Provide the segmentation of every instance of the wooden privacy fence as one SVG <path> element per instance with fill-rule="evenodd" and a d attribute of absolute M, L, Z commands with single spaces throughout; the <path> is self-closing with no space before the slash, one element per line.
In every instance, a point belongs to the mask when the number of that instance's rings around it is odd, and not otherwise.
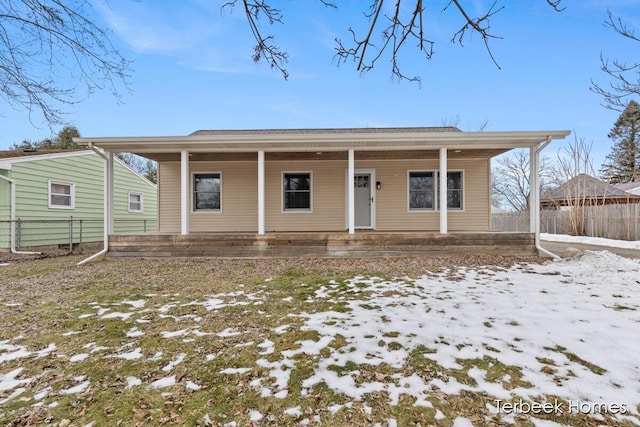
<path fill-rule="evenodd" d="M 621 240 L 640 240 L 640 204 L 610 204 L 606 205 L 570 207 L 554 210 L 541 210 L 541 233 L 579 235 L 593 237 L 600 237 Z M 529 230 L 529 212 L 508 212 L 506 213 L 497 213 L 492 215 L 492 231 L 498 231 L 521 232 Z"/>

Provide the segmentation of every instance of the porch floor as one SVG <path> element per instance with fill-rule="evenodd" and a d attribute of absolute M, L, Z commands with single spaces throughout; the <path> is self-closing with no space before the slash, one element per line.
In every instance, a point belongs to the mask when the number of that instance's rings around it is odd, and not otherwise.
<path fill-rule="evenodd" d="M 262 235 L 255 233 L 194 233 L 187 235 L 158 233 L 154 234 L 116 235 L 110 236 L 108 257 L 231 257 L 235 258 L 276 257 L 347 257 L 352 258 L 429 256 L 466 253 L 524 256 L 538 255 L 533 233 L 487 232 L 452 232 L 448 234 L 433 232 L 386 232 L 363 230 L 357 230 L 355 234 L 351 235 L 343 231 L 329 232 L 273 232 Z"/>

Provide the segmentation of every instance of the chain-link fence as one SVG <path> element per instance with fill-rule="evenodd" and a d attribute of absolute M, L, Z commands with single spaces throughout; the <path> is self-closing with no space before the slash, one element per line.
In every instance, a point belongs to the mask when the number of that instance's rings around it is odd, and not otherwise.
<path fill-rule="evenodd" d="M 67 219 L 17 219 L 13 221 L 0 221 L 0 250 L 10 250 L 12 241 L 14 249 L 18 251 L 46 251 L 50 250 L 70 252 L 83 252 L 83 246 L 93 243 L 103 242 L 104 234 L 103 219 L 84 219 L 71 217 Z M 114 234 L 134 234 L 155 232 L 157 228 L 156 220 L 144 219 L 114 219 Z"/>
<path fill-rule="evenodd" d="M 616 204 L 592 206 L 587 206 L 565 209 L 541 211 L 540 226 L 542 233 L 558 234 L 581 235 L 592 237 L 601 237 L 619 240 L 640 240 L 640 204 Z M 529 232 L 530 217 L 528 212 L 506 212 L 492 215 L 492 231 Z"/>

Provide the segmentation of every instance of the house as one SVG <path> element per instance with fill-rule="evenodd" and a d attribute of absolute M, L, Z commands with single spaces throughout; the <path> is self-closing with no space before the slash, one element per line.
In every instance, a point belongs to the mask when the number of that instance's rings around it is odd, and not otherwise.
<path fill-rule="evenodd" d="M 74 243 L 103 241 L 104 162 L 99 154 L 91 150 L 84 150 L 0 151 L 0 250 L 67 244 L 70 240 L 70 232 Z M 117 232 L 133 233 L 157 230 L 157 186 L 134 171 L 121 161 L 117 160 L 113 164 L 115 188 L 113 200 L 113 219 Z"/>
<path fill-rule="evenodd" d="M 617 184 L 614 186 L 618 189 L 634 195 L 640 196 L 640 181 L 634 181 L 636 182 L 631 182 L 619 184 Z"/>
<path fill-rule="evenodd" d="M 587 174 L 579 174 L 547 192 L 541 200 L 541 207 L 545 209 L 556 209 L 560 207 L 573 206 L 584 206 L 610 204 L 640 203 L 640 197 L 626 192 L 614 185 L 609 184 Z"/>
<path fill-rule="evenodd" d="M 505 234 L 491 232 L 490 175 L 490 158 L 515 148 L 530 148 L 534 158 L 551 140 L 565 138 L 570 131 L 505 132 L 464 132 L 452 127 L 414 127 L 408 128 L 284 129 L 258 130 L 204 130 L 178 137 L 118 137 L 76 138 L 75 142 L 110 153 L 127 151 L 158 161 L 158 234 L 154 236 L 115 236 L 109 240 L 109 254 L 114 255 L 174 256 L 178 255 L 223 256 L 248 255 L 306 255 L 355 256 L 373 254 L 421 253 L 425 251 L 464 251 L 484 250 L 511 253 L 535 251 L 536 233 Z M 537 179 L 537 168 L 532 168 L 532 178 Z"/>

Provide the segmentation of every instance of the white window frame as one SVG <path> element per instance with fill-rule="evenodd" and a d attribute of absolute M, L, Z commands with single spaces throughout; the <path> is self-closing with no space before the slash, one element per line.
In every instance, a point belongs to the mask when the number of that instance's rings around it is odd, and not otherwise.
<path fill-rule="evenodd" d="M 75 209 L 75 183 L 55 180 L 48 180 L 48 207 L 52 209 L 66 209 L 70 210 Z M 52 203 L 52 195 L 66 196 L 70 196 L 70 205 L 58 205 Z M 52 192 L 52 185 L 58 185 L 69 186 L 70 190 L 70 195 L 65 194 L 55 193 Z"/>
<path fill-rule="evenodd" d="M 222 213 L 223 207 L 223 179 L 222 172 L 218 171 L 200 171 L 196 172 L 191 172 L 191 212 L 195 214 L 218 214 Z M 207 175 L 205 174 L 214 175 L 218 175 L 220 182 L 220 207 L 217 209 L 196 209 L 195 200 L 195 181 L 196 175 Z"/>
<path fill-rule="evenodd" d="M 144 211 L 144 195 L 142 192 L 130 191 L 129 190 L 127 199 L 128 201 L 127 205 L 128 207 L 128 212 L 131 213 L 143 213 Z M 132 201 L 131 198 L 132 194 L 140 197 L 139 201 L 140 205 L 140 209 L 132 209 L 131 206 Z"/>
<path fill-rule="evenodd" d="M 308 170 L 306 171 L 282 171 L 280 183 L 281 187 L 281 205 L 280 203 L 282 213 L 313 213 L 313 172 Z M 309 208 L 291 208 L 285 209 L 285 198 L 284 179 L 286 174 L 308 174 L 310 182 L 309 189 Z"/>
<path fill-rule="evenodd" d="M 440 210 L 439 201 L 439 170 L 407 170 L 407 210 L 410 212 L 437 212 Z M 434 184 L 433 188 L 434 194 L 434 208 L 411 208 L 410 203 L 410 174 L 416 172 L 429 172 L 433 173 Z M 465 170 L 451 169 L 446 171 L 449 173 L 460 173 L 461 177 L 461 200 L 462 208 L 447 208 L 447 212 L 464 212 L 466 204 L 465 199 L 466 192 L 465 189 L 466 185 L 465 180 Z"/>
<path fill-rule="evenodd" d="M 437 184 L 436 180 L 437 174 L 437 170 L 407 170 L 407 208 L 408 212 L 433 212 L 437 211 L 437 203 L 436 199 L 437 193 Z M 411 191 L 410 182 L 411 173 L 431 173 L 433 174 L 432 178 L 434 182 L 433 189 L 433 198 L 434 200 L 432 208 L 411 208 L 411 199 L 410 195 Z"/>

